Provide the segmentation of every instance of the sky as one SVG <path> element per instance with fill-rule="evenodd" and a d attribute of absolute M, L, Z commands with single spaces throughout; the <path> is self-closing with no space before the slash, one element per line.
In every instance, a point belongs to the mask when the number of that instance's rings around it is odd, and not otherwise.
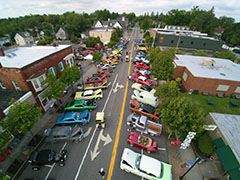
<path fill-rule="evenodd" d="M 194 6 L 199 6 L 200 9 L 209 10 L 214 6 L 215 8 L 215 13 L 216 17 L 225 16 L 234 18 L 236 22 L 240 22 L 240 0 L 38 0 L 40 1 L 32 0 L 0 0 L 0 19 L 5 18 L 12 17 L 16 17 L 28 15 L 33 14 L 62 14 L 68 11 L 74 11 L 78 13 L 83 13 L 81 12 L 90 13 L 99 10 L 107 9 L 111 12 L 125 13 L 133 12 L 137 15 L 141 15 L 147 12 L 151 13 L 152 11 L 161 13 L 165 13 L 164 14 L 173 9 L 186 10 L 190 10 Z"/>

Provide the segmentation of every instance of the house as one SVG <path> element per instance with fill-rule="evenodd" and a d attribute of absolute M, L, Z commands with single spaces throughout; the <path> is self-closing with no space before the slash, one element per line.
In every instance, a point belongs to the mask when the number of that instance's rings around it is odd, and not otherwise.
<path fill-rule="evenodd" d="M 240 115 L 225 114 L 217 113 L 212 113 L 212 112 L 208 114 L 207 119 L 208 124 L 212 127 L 215 127 L 211 130 L 209 130 L 209 134 L 214 143 L 217 156 L 221 163 L 222 167 L 225 172 L 224 177 L 226 178 L 224 179 L 238 180 L 240 176 L 240 142 L 239 138 L 240 134 Z"/>
<path fill-rule="evenodd" d="M 119 27 L 121 29 L 127 29 L 128 23 L 128 19 L 124 17 L 122 17 L 115 19 L 111 20 L 110 18 L 106 21 L 100 20 L 94 21 L 93 26 L 93 28 L 115 28 Z"/>
<path fill-rule="evenodd" d="M 56 34 L 56 38 L 62 40 L 69 40 L 69 38 L 70 38 L 68 33 L 66 29 L 62 27 L 60 28 L 59 28 L 58 32 Z"/>
<path fill-rule="evenodd" d="M 178 48 L 195 50 L 195 49 L 199 50 L 220 51 L 223 44 L 223 41 L 210 37 L 205 33 L 203 33 L 196 31 L 190 31 L 188 27 L 182 26 L 165 26 L 165 28 L 155 28 L 151 29 L 150 34 L 153 37 L 154 41 L 154 46 L 173 47 Z"/>
<path fill-rule="evenodd" d="M 224 95 L 229 96 L 233 94 L 238 96 L 240 93 L 240 64 L 237 64 L 229 60 L 217 58 L 209 57 L 193 56 L 187 55 L 175 55 L 174 66 L 175 64 L 174 78 L 181 77 L 183 85 L 187 91 L 191 91 L 198 90 L 199 93 L 206 92 L 213 95 Z"/>
<path fill-rule="evenodd" d="M 10 38 L 8 37 L 4 37 L 0 38 L 0 47 L 6 45 L 4 44 L 10 43 Z"/>
<path fill-rule="evenodd" d="M 103 44 L 106 44 L 110 42 L 111 36 L 113 32 L 113 29 L 103 28 L 99 28 L 97 29 L 93 29 L 89 31 L 89 36 L 92 37 L 99 37 L 102 43 L 103 41 Z"/>
<path fill-rule="evenodd" d="M 34 44 L 34 40 L 32 36 L 29 32 L 17 32 L 14 38 L 16 42 L 17 45 L 20 46 L 27 46 L 32 45 Z"/>
<path fill-rule="evenodd" d="M 47 73 L 51 73 L 58 77 L 68 64 L 70 67 L 75 63 L 75 59 L 73 53 L 71 45 L 61 45 L 57 46 L 43 46 L 21 47 L 11 49 L 4 51 L 0 48 L 0 89 L 12 89 L 20 91 L 31 91 L 38 104 L 44 112 L 48 110 L 50 105 L 55 101 L 44 96 L 46 89 L 43 89 L 44 81 L 47 77 Z"/>
<path fill-rule="evenodd" d="M 85 31 L 81 33 L 81 38 L 83 39 L 87 39 L 89 36 L 89 32 L 87 31 Z"/>

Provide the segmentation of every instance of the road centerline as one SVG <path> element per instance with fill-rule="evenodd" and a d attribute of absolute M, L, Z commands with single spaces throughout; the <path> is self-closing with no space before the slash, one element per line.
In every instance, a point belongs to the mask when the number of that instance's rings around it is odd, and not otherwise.
<path fill-rule="evenodd" d="M 116 157 L 117 149 L 119 141 L 120 132 L 122 124 L 123 117 L 126 101 L 128 86 L 129 80 L 127 80 L 125 88 L 124 96 L 123 100 L 123 104 L 122 105 L 120 117 L 117 130 L 116 135 L 115 141 L 113 149 L 110 163 L 108 173 L 107 180 L 111 180 L 112 175 Z M 131 68 L 131 59 L 133 50 L 134 42 L 133 42 L 131 47 L 130 62 L 129 60 L 128 76 L 129 76 Z"/>

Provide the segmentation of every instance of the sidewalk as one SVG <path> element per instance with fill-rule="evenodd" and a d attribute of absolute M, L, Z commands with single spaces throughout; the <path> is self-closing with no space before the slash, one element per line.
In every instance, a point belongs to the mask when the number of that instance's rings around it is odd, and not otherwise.
<path fill-rule="evenodd" d="M 174 146 L 170 143 L 172 139 L 167 139 L 167 142 L 169 154 L 169 161 L 172 166 L 173 180 L 178 180 L 180 176 L 181 176 L 189 169 L 187 168 L 183 168 L 183 166 L 181 166 L 184 162 L 188 163 L 189 161 L 193 161 L 197 158 L 191 146 L 184 150 L 180 150 L 180 153 L 179 150 L 179 146 Z M 208 159 L 199 165 L 198 164 L 193 167 L 187 174 L 184 178 L 184 180 L 191 180 L 216 179 L 223 180 L 220 162 L 215 157 L 213 161 Z M 179 151 L 178 157 L 176 157 L 176 155 Z"/>

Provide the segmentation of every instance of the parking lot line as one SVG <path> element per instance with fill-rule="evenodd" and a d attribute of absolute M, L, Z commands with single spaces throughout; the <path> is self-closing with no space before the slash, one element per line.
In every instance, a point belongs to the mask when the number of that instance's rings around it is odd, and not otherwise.
<path fill-rule="evenodd" d="M 120 131 L 121 129 L 123 116 L 126 102 L 127 93 L 129 80 L 127 80 L 125 88 L 124 96 L 123 101 L 120 117 L 117 130 L 116 135 L 115 141 L 112 153 L 111 160 L 109 167 L 108 173 L 107 180 L 111 180 L 112 175 L 115 162 L 117 150 L 118 145 L 119 141 Z M 134 43 L 133 41 L 131 48 L 130 58 L 128 72 L 128 76 L 130 75 L 131 65 L 131 60 L 133 49 Z"/>

